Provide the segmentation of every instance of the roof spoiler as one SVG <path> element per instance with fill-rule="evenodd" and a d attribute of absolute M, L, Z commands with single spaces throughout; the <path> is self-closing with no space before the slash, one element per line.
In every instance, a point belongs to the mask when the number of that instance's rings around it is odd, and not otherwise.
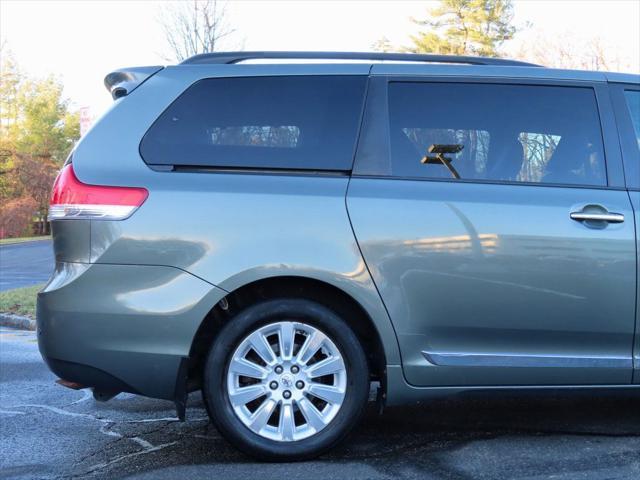
<path fill-rule="evenodd" d="M 105 77 L 104 82 L 105 86 L 114 100 L 126 96 L 145 81 L 160 70 L 164 68 L 163 66 L 145 66 L 143 67 L 131 67 L 119 69 L 110 73 Z"/>

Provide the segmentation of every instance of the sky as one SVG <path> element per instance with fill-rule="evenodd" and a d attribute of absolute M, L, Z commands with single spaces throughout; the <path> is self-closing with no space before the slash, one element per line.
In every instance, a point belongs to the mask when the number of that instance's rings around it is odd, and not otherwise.
<path fill-rule="evenodd" d="M 167 64 L 166 57 L 169 53 L 158 18 L 167 1 L 139 0 L 65 0 L 0 0 L 0 38 L 5 41 L 23 70 L 30 75 L 42 77 L 52 74 L 61 80 L 74 108 L 88 106 L 93 115 L 98 115 L 109 106 L 111 99 L 103 85 L 104 76 L 109 72 L 123 66 Z M 366 51 L 384 35 L 395 45 L 408 45 L 409 36 L 418 28 L 410 19 L 423 18 L 434 2 L 422 0 L 327 0 L 323 1 L 301 0 L 229 0 L 227 17 L 236 29 L 236 35 L 228 47 L 242 47 L 246 50 L 307 50 Z M 513 49 L 539 34 L 550 39 L 562 39 L 569 32 L 574 39 L 589 39 L 596 33 L 608 47 L 625 61 L 628 71 L 640 72 L 640 0 L 514 0 L 514 23 L 525 28 L 507 49 Z"/>

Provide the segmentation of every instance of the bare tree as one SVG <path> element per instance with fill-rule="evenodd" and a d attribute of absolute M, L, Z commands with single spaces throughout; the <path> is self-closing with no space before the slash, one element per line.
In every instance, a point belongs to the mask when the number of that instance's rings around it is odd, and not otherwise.
<path fill-rule="evenodd" d="M 213 52 L 221 49 L 222 43 L 227 41 L 235 32 L 228 20 L 226 0 L 187 0 L 166 5 L 161 12 L 159 19 L 173 58 L 167 57 L 167 60 L 181 61 L 193 55 Z"/>
<path fill-rule="evenodd" d="M 534 31 L 532 37 L 515 52 L 513 56 L 523 60 L 541 64 L 548 67 L 589 70 L 620 71 L 633 69 L 630 59 L 622 57 L 614 46 L 608 45 L 597 35 L 585 38 L 569 32 L 552 37 L 540 31 Z"/>

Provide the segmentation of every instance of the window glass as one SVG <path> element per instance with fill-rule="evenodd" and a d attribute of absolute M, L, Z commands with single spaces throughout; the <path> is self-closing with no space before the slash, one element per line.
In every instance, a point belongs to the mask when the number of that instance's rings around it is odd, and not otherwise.
<path fill-rule="evenodd" d="M 523 162 L 519 173 L 516 179 L 523 182 L 542 182 L 545 174 L 547 165 L 552 157 L 561 139 L 559 135 L 529 132 L 521 132 L 518 136 L 518 140 L 521 144 L 523 149 Z"/>
<path fill-rule="evenodd" d="M 413 127 L 401 129 L 417 152 L 426 152 L 431 144 L 465 144 L 465 149 L 455 155 L 455 164 L 461 166 L 462 170 L 466 177 L 472 177 L 485 174 L 490 137 L 489 132 L 481 130 L 417 128 Z M 428 164 L 423 167 L 430 170 L 429 175 L 449 177 L 449 172 L 440 165 Z"/>
<path fill-rule="evenodd" d="M 625 92 L 625 96 L 632 120 L 633 125 L 636 136 L 638 147 L 640 150 L 640 91 L 633 91 L 627 90 Z"/>
<path fill-rule="evenodd" d="M 228 145 L 245 146 L 268 147 L 277 147 L 296 148 L 300 133 L 299 127 L 293 126 L 268 126 L 244 126 L 212 127 L 210 131 L 212 145 Z"/>
<path fill-rule="evenodd" d="M 392 175 L 396 176 L 545 183 L 606 185 L 606 176 L 601 132 L 594 91 L 589 88 L 487 84 L 437 83 L 390 83 L 389 98 Z"/>
<path fill-rule="evenodd" d="M 294 76 L 226 78 L 201 80 L 190 87 L 163 112 L 143 138 L 140 149 L 143 158 L 148 164 L 227 167 L 236 168 L 272 168 L 326 170 L 351 170 L 354 148 L 360 121 L 366 80 L 365 76 L 337 76 Z"/>

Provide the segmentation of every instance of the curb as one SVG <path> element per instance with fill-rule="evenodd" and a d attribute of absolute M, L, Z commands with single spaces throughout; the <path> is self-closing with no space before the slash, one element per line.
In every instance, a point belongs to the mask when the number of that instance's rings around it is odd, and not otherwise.
<path fill-rule="evenodd" d="M 9 327 L 26 330 L 35 331 L 36 329 L 36 321 L 28 317 L 23 316 L 9 313 L 0 313 L 0 326 Z"/>

